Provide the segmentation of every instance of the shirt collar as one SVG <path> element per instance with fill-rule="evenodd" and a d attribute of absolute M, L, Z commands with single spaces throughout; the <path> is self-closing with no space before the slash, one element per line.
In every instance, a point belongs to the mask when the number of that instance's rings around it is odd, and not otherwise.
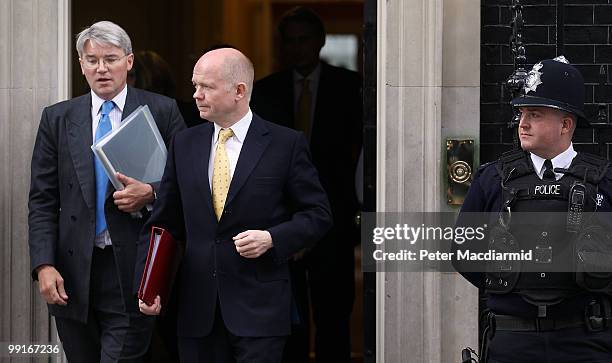
<path fill-rule="evenodd" d="M 566 150 L 555 157 L 551 161 L 554 168 L 562 168 L 566 169 L 570 166 L 573 159 L 577 154 L 573 147 L 571 142 L 570 145 Z M 543 174 L 543 165 L 546 159 L 534 154 L 535 153 L 530 153 L 531 159 L 535 169 L 539 174 Z"/>
<path fill-rule="evenodd" d="M 305 77 L 298 72 L 294 69 L 292 73 L 293 73 L 294 83 L 302 82 L 305 78 L 312 82 L 314 80 L 318 79 L 320 75 L 321 69 L 321 63 L 319 62 L 315 69 L 308 75 Z"/>
<path fill-rule="evenodd" d="M 230 127 L 234 134 L 233 138 L 234 137 L 241 143 L 243 143 L 247 133 L 252 120 L 253 115 L 251 109 L 249 108 L 248 112 L 237 122 Z M 214 135 L 213 144 L 216 144 L 221 128 L 218 124 L 214 123 Z"/>
<path fill-rule="evenodd" d="M 127 94 L 127 84 L 120 93 L 115 96 L 112 100 L 117 108 L 122 112 L 124 108 L 126 100 Z M 92 110 L 94 110 L 96 114 L 99 114 L 101 107 L 105 100 L 101 98 L 91 89 L 92 105 Z"/>

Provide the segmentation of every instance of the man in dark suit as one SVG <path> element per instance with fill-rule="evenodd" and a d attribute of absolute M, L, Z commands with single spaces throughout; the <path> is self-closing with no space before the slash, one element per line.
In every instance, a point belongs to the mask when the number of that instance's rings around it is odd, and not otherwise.
<path fill-rule="evenodd" d="M 194 95 L 201 117 L 213 122 L 194 127 L 178 134 L 171 146 L 157 204 L 148 224 L 164 227 L 177 239 L 186 241 L 186 249 L 177 280 L 179 354 L 183 362 L 280 362 L 286 337 L 290 333 L 291 291 L 287 261 L 293 254 L 317 241 L 332 226 L 327 198 L 311 160 L 306 141 L 301 133 L 266 121 L 250 111 L 249 102 L 254 73 L 252 63 L 236 49 L 224 48 L 207 52 L 196 62 L 192 79 L 195 89 Z M 149 239 L 147 225 L 140 242 L 138 276 L 143 271 Z M 140 301 L 140 310 L 147 314 L 158 314 L 163 303 L 158 297 L 151 307 Z"/>
<path fill-rule="evenodd" d="M 283 59 L 288 68 L 256 82 L 251 103 L 254 112 L 273 122 L 303 131 L 308 136 L 314 164 L 317 168 L 324 188 L 329 196 L 335 226 L 313 250 L 295 256 L 291 266 L 295 297 L 300 317 L 299 324 L 294 325 L 292 335 L 287 345 L 286 363 L 307 362 L 309 347 L 309 325 L 308 291 L 313 310 L 316 358 L 318 362 L 350 362 L 350 319 L 354 298 L 354 247 L 359 239 L 354 219 L 359 207 L 354 191 L 354 176 L 356 163 L 361 146 L 362 120 L 362 102 L 360 94 L 361 77 L 355 72 L 332 66 L 320 60 L 319 55 L 325 41 L 325 29 L 321 20 L 310 8 L 298 7 L 285 14 L 280 21 L 278 28 Z"/>
<path fill-rule="evenodd" d="M 185 127 L 175 102 L 166 97 L 126 86 L 126 78 L 133 61 L 130 38 L 122 28 L 108 21 L 101 21 L 79 33 L 76 46 L 82 71 L 91 89 L 91 93 L 44 108 L 31 163 L 31 187 L 29 199 L 29 240 L 32 277 L 39 282 L 40 291 L 56 321 L 58 332 L 69 362 L 137 362 L 147 350 L 153 321 L 139 313 L 137 300 L 133 294 L 136 241 L 154 198 L 155 185 L 145 184 L 128 176 L 117 174 L 125 189 L 113 192 L 106 175 L 90 149 L 93 142 L 120 125 L 120 121 L 141 105 L 148 105 L 164 140 L 168 144 L 175 133 Z M 133 218 L 131 212 L 141 211 L 144 218 Z"/>

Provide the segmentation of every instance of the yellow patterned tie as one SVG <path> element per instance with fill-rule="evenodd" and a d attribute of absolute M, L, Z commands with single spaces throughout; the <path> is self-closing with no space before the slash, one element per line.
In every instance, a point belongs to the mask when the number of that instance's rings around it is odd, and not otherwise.
<path fill-rule="evenodd" d="M 295 128 L 301 131 L 305 134 L 308 140 L 310 133 L 311 114 L 312 102 L 312 94 L 309 87 L 310 80 L 306 79 L 303 79 L 302 84 L 302 88 L 299 100 L 298 101 L 296 117 Z"/>
<path fill-rule="evenodd" d="M 220 220 L 223 211 L 231 180 L 230 176 L 229 161 L 225 146 L 227 140 L 234 135 L 232 129 L 221 129 L 219 133 L 219 138 L 216 149 L 213 168 L 212 185 L 213 208 L 218 221 Z"/>

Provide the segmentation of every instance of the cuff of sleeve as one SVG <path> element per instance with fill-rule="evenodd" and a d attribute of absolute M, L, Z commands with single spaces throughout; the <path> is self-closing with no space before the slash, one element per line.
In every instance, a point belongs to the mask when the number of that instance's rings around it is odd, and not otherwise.
<path fill-rule="evenodd" d="M 157 199 L 157 195 L 155 187 L 153 184 L 149 183 L 152 189 L 153 198 L 153 202 L 151 203 L 146 204 L 145 206 L 148 212 L 151 212 L 153 209 L 153 204 Z"/>
<path fill-rule="evenodd" d="M 154 201 L 157 200 L 157 195 L 155 187 L 153 184 L 149 183 L 150 187 L 151 185 L 153 195 Z"/>

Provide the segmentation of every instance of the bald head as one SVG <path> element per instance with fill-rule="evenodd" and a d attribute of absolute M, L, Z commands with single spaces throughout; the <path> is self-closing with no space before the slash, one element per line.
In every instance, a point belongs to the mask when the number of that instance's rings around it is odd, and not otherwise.
<path fill-rule="evenodd" d="M 241 84 L 245 84 L 247 100 L 248 102 L 251 96 L 254 77 L 254 68 L 252 62 L 242 53 L 236 49 L 232 48 L 221 48 L 209 51 L 200 57 L 194 68 L 194 74 L 198 74 L 202 69 L 203 65 L 206 64 L 217 68 L 221 77 L 228 82 L 228 88 L 234 88 Z"/>
<path fill-rule="evenodd" d="M 248 112 L 250 98 L 254 75 L 253 66 L 249 59 L 236 49 L 228 48 L 222 48 L 207 52 L 199 59 L 194 67 L 192 81 L 195 88 L 194 97 L 202 118 L 212 121 L 223 127 L 229 127 L 242 118 Z"/>

